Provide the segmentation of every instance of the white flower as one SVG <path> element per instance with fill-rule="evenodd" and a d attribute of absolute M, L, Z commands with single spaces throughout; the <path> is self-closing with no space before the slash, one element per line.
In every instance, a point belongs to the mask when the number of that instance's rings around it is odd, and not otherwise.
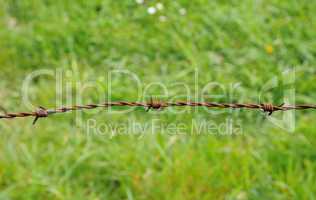
<path fill-rule="evenodd" d="M 156 8 L 154 7 L 149 7 L 147 10 L 148 13 L 152 15 L 156 13 Z"/>
<path fill-rule="evenodd" d="M 167 17 L 165 16 L 160 16 L 159 19 L 161 22 L 165 22 L 167 19 Z"/>
<path fill-rule="evenodd" d="M 136 0 L 136 3 L 141 4 L 145 3 L 144 2 L 144 0 Z"/>
<path fill-rule="evenodd" d="M 162 3 L 158 3 L 157 2 L 156 7 L 158 10 L 163 10 L 164 7 Z"/>
<path fill-rule="evenodd" d="M 248 196 L 246 192 L 242 191 L 238 194 L 237 193 L 236 199 L 239 200 L 244 200 L 248 199 Z"/>
<path fill-rule="evenodd" d="M 17 25 L 17 20 L 14 18 L 9 18 L 7 22 L 8 27 L 12 29 L 16 27 Z"/>
<path fill-rule="evenodd" d="M 185 8 L 181 8 L 179 11 L 180 14 L 182 15 L 186 15 L 186 9 Z"/>

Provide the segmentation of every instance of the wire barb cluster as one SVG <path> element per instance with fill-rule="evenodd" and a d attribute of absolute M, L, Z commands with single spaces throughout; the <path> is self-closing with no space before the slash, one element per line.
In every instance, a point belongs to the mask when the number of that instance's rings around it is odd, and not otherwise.
<path fill-rule="evenodd" d="M 33 125 L 37 122 L 39 118 L 46 118 L 50 115 L 57 113 L 63 113 L 71 111 L 87 109 L 93 109 L 103 107 L 128 106 L 126 107 L 141 107 L 145 108 L 147 112 L 152 109 L 155 110 L 160 110 L 167 107 L 180 107 L 184 106 L 197 107 L 218 108 L 237 109 L 255 109 L 260 110 L 270 115 L 277 111 L 299 110 L 312 109 L 316 109 L 316 105 L 287 105 L 283 104 L 279 105 L 274 105 L 270 103 L 264 104 L 240 103 L 226 103 L 204 102 L 178 101 L 176 102 L 166 102 L 157 100 L 153 100 L 152 97 L 149 102 L 129 102 L 125 101 L 111 102 L 106 102 L 99 104 L 76 105 L 48 110 L 43 107 L 39 107 L 36 111 L 32 112 L 28 112 L 8 113 L 5 109 L 1 108 L 4 114 L 0 115 L 0 119 L 9 119 L 27 117 L 34 117 Z"/>

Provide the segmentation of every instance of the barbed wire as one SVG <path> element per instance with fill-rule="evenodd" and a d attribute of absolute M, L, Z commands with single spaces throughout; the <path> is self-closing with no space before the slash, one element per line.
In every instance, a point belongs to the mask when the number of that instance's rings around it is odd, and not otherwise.
<path fill-rule="evenodd" d="M 26 112 L 8 113 L 5 109 L 1 108 L 4 113 L 0 115 L 0 119 L 10 119 L 28 117 L 34 117 L 33 126 L 39 118 L 46 118 L 52 114 L 69 112 L 72 111 L 88 109 L 92 109 L 108 107 L 119 107 L 123 106 L 132 107 L 143 107 L 148 111 L 152 109 L 155 110 L 159 110 L 163 109 L 167 107 L 182 107 L 186 106 L 193 107 L 221 108 L 232 109 L 255 109 L 260 110 L 269 114 L 270 115 L 274 112 L 278 111 L 299 110 L 312 109 L 316 109 L 316 105 L 305 104 L 299 105 L 287 105 L 283 104 L 279 105 L 274 105 L 270 103 L 255 104 L 251 103 L 226 103 L 204 102 L 178 101 L 176 102 L 166 102 L 158 100 L 153 100 L 152 98 L 147 102 L 130 102 L 126 101 L 108 102 L 97 104 L 76 105 L 65 107 L 58 108 L 54 109 L 47 109 L 40 106 L 36 111 L 30 112 Z"/>

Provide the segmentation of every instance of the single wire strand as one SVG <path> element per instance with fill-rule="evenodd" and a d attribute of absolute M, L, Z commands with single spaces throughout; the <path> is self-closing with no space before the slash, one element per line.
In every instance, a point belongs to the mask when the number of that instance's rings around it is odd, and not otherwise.
<path fill-rule="evenodd" d="M 225 109 L 249 109 L 260 110 L 269 114 L 270 115 L 277 111 L 300 110 L 312 109 L 316 109 L 316 105 L 307 104 L 299 105 L 283 105 L 285 104 L 278 105 L 274 105 L 270 103 L 263 104 L 243 103 L 227 103 L 205 102 L 177 101 L 178 102 L 165 102 L 157 100 L 153 100 L 152 97 L 149 102 L 129 102 L 125 101 L 111 102 L 106 102 L 99 104 L 73 105 L 74 106 L 55 108 L 57 109 L 50 109 L 48 110 L 40 106 L 36 111 L 30 112 L 24 112 L 10 113 L 3 109 L 3 114 L 0 114 L 0 119 L 9 119 L 29 117 L 34 117 L 33 125 L 35 124 L 39 118 L 46 118 L 50 115 L 58 113 L 62 113 L 79 110 L 87 110 L 99 108 L 114 107 L 143 107 L 148 111 L 151 109 L 155 110 L 159 110 L 163 109 L 167 107 L 186 107 L 184 106 L 195 107 L 220 108 Z"/>

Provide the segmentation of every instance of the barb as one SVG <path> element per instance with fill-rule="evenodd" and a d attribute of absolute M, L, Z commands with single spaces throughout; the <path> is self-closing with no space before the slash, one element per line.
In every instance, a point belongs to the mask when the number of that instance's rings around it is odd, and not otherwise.
<path fill-rule="evenodd" d="M 149 103 L 148 103 L 146 112 L 147 112 L 151 109 L 161 110 L 162 109 L 168 106 L 167 104 L 161 101 L 157 100 L 153 100 L 152 96 Z"/>
<path fill-rule="evenodd" d="M 69 112 L 79 110 L 100 108 L 124 106 L 131 107 L 141 107 L 145 108 L 147 112 L 152 109 L 155 110 L 160 110 L 167 107 L 182 107 L 186 106 L 195 107 L 219 108 L 226 109 L 247 109 L 260 110 L 266 112 L 270 115 L 277 111 L 299 110 L 312 109 L 316 109 L 316 105 L 309 105 L 305 104 L 301 105 L 287 105 L 283 104 L 279 105 L 274 105 L 270 103 L 264 104 L 240 103 L 226 103 L 204 102 L 196 102 L 184 101 L 170 102 L 166 102 L 155 100 L 154 101 L 152 97 L 149 102 L 129 102 L 125 101 L 111 102 L 106 102 L 99 104 L 76 105 L 48 110 L 43 107 L 39 107 L 35 112 L 28 112 L 8 113 L 4 108 L 0 107 L 4 114 L 0 115 L 0 119 L 10 119 L 28 117 L 34 117 L 33 126 L 39 118 L 46 118 L 52 114 Z"/>
<path fill-rule="evenodd" d="M 35 124 L 39 118 L 41 118 L 48 117 L 48 113 L 46 109 L 45 108 L 40 106 L 36 112 L 35 111 L 35 116 L 34 120 L 32 124 L 35 125 Z"/>

